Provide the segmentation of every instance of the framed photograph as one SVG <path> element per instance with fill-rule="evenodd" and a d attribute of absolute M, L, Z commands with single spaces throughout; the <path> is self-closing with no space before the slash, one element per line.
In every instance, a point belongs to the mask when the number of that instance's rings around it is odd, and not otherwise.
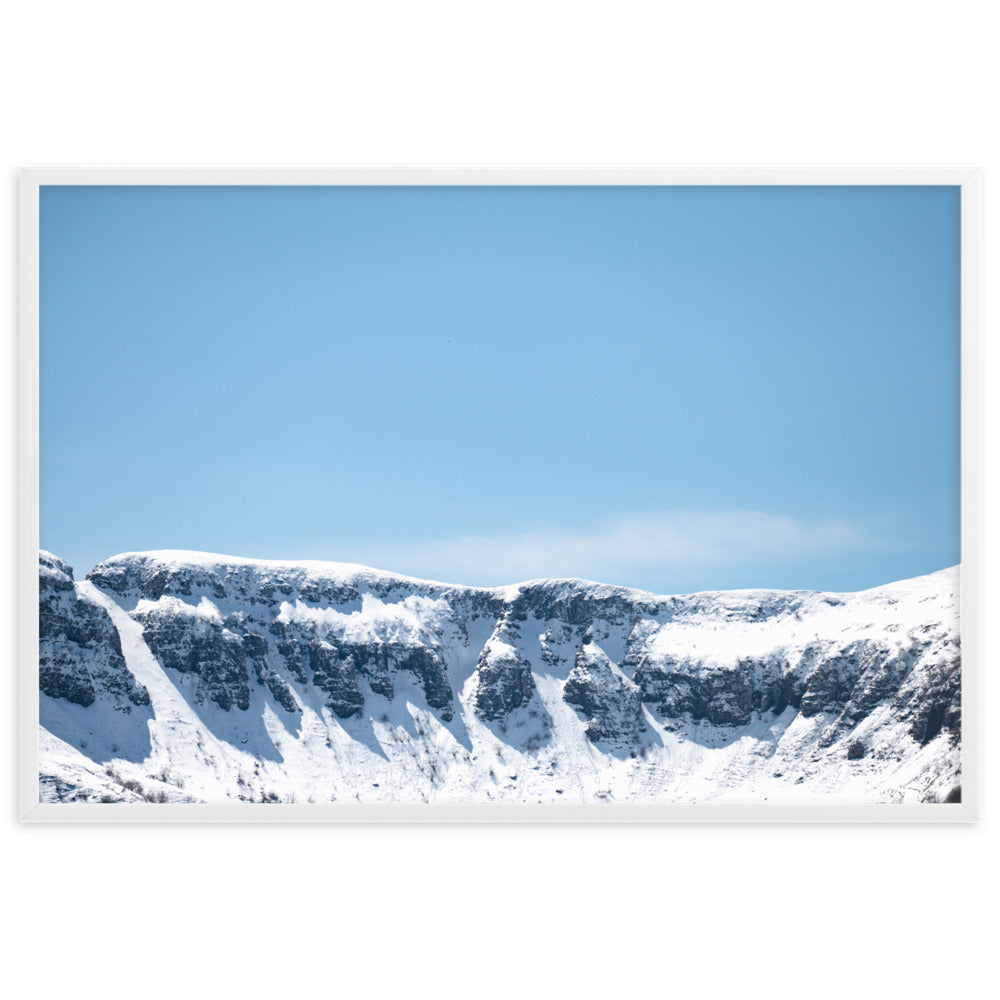
<path fill-rule="evenodd" d="M 23 169 L 21 176 L 21 818 L 34 822 L 436 822 L 977 821 L 980 813 L 979 172 L 972 167 L 802 168 Z"/>

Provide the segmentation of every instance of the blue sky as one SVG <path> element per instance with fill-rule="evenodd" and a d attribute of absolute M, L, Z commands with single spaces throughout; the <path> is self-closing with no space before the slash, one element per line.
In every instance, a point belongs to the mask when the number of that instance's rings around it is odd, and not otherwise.
<path fill-rule="evenodd" d="M 958 187 L 216 188 L 43 187 L 41 195 L 41 544 L 71 562 L 81 577 L 100 559 L 122 551 L 182 547 L 247 556 L 355 561 L 436 579 L 490 585 L 543 576 L 578 576 L 665 592 L 754 586 L 854 590 L 943 568 L 959 561 L 959 191 Z"/>

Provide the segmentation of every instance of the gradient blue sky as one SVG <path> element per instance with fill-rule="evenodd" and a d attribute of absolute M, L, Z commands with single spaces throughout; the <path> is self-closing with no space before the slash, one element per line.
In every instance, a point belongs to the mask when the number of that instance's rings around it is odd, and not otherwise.
<path fill-rule="evenodd" d="M 71 562 L 80 577 L 102 558 L 131 549 L 186 548 L 258 557 L 347 560 L 465 584 L 496 584 L 540 576 L 578 576 L 665 592 L 756 586 L 853 590 L 936 570 L 959 562 L 959 191 L 958 187 L 798 188 L 467 188 L 42 187 L 41 197 L 41 544 Z"/>

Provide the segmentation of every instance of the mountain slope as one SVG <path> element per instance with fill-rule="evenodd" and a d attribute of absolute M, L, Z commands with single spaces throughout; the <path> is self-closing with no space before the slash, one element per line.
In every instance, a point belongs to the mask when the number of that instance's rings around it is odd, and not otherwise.
<path fill-rule="evenodd" d="M 75 584 L 65 564 L 45 552 L 40 557 L 42 617 L 55 600 L 74 628 L 43 637 L 41 648 L 42 795 L 49 800 L 338 801 L 762 801 L 941 801 L 959 784 L 960 682 L 957 568 L 857 594 L 745 591 L 667 597 L 575 580 L 536 581 L 495 589 L 448 586 L 347 564 L 266 562 L 189 552 L 151 552 L 115 556 Z"/>

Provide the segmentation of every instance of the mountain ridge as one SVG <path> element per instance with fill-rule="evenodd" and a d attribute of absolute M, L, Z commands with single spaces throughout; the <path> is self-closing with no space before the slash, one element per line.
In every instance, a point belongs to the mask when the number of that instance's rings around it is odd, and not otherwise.
<path fill-rule="evenodd" d="M 954 794 L 960 780 L 960 669 L 957 567 L 852 594 L 754 589 L 667 595 L 580 580 L 532 580 L 496 588 L 462 587 L 344 563 L 250 559 L 176 550 L 119 554 L 96 565 L 83 582 L 53 584 L 54 555 L 40 553 L 40 602 L 63 601 L 62 631 L 41 636 L 43 795 L 58 801 L 123 797 L 123 779 L 167 800 L 223 801 L 288 799 L 380 801 L 687 801 L 733 797 L 870 801 L 940 800 Z M 96 697 L 85 706 L 73 697 L 71 679 L 109 671 L 124 684 L 107 623 L 67 635 L 66 619 L 97 620 L 99 607 L 117 635 L 128 675 L 150 695 L 149 707 Z M 482 757 L 516 761 L 516 778 L 502 778 Z"/>
<path fill-rule="evenodd" d="M 779 594 L 827 594 L 835 596 L 856 595 L 930 580 L 943 574 L 958 574 L 959 563 L 928 573 L 852 591 L 833 591 L 808 588 L 782 588 L 764 587 L 709 589 L 666 593 L 618 584 L 612 584 L 581 577 L 538 577 L 492 586 L 465 584 L 409 575 L 365 564 L 333 560 L 256 558 L 191 550 L 169 549 L 150 549 L 118 553 L 98 562 L 86 576 L 105 565 L 138 560 L 156 561 L 164 565 L 215 567 L 255 566 L 264 568 L 312 571 L 333 570 L 344 576 L 350 572 L 391 578 L 402 582 L 454 589 L 499 592 L 536 585 L 556 585 L 571 584 L 660 598 L 716 595 Z"/>

